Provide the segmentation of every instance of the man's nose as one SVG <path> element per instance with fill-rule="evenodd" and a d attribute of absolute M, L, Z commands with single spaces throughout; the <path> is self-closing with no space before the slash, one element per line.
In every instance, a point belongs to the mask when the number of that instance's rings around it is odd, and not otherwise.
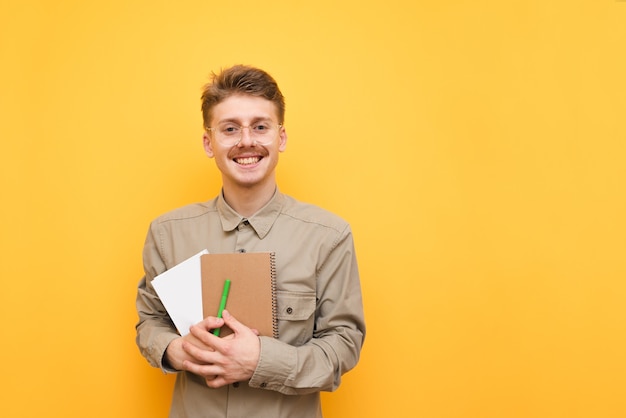
<path fill-rule="evenodd" d="M 250 126 L 245 126 L 241 128 L 241 140 L 240 140 L 238 145 L 241 146 L 252 146 L 256 144 L 256 142 L 253 138 L 252 129 Z"/>

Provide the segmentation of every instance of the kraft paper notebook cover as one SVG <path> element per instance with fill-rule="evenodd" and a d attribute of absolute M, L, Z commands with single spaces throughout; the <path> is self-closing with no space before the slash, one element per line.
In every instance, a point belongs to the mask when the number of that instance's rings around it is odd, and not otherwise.
<path fill-rule="evenodd" d="M 201 269 L 203 312 L 204 316 L 216 316 L 218 311 L 225 279 L 230 279 L 231 283 L 226 305 L 226 309 L 242 323 L 253 329 L 257 329 L 260 335 L 278 338 L 275 269 L 274 253 L 264 252 L 262 253 L 243 253 L 205 254 L 201 256 Z M 225 326 L 220 329 L 220 336 L 232 335 L 232 330 Z"/>

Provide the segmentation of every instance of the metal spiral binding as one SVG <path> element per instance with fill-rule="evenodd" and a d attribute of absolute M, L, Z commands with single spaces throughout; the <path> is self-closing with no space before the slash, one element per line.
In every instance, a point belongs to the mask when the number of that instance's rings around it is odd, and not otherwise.
<path fill-rule="evenodd" d="M 271 251 L 270 256 L 270 267 L 271 281 L 272 303 L 272 319 L 273 337 L 277 339 L 279 337 L 278 320 L 277 290 L 276 285 L 276 276 L 275 253 Z"/>

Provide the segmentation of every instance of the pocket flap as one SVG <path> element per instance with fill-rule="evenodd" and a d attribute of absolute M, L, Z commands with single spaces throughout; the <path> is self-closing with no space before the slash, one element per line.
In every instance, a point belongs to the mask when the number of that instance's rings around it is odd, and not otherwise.
<path fill-rule="evenodd" d="M 278 319 L 281 320 L 296 321 L 308 319 L 315 312 L 316 300 L 315 294 L 307 293 L 288 292 L 284 291 L 277 291 Z"/>

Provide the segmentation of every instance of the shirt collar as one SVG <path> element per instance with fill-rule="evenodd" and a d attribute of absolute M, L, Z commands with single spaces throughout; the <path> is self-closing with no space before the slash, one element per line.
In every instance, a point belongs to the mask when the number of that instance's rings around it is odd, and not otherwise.
<path fill-rule="evenodd" d="M 250 217 L 244 218 L 228 205 L 224 198 L 222 190 L 217 199 L 217 209 L 222 225 L 224 231 L 228 232 L 232 231 L 236 228 L 243 222 L 248 221 L 261 240 L 265 237 L 271 228 L 280 213 L 284 203 L 284 196 L 277 188 L 275 193 L 267 204 Z"/>

